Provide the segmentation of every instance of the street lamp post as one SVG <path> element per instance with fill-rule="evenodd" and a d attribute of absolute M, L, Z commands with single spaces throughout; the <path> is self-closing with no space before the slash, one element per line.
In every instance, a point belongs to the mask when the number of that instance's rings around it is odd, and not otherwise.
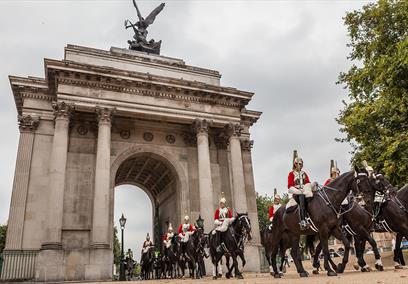
<path fill-rule="evenodd" d="M 125 281 L 125 270 L 124 247 L 124 230 L 126 222 L 126 219 L 123 214 L 119 220 L 121 231 L 121 250 L 120 269 L 120 273 L 119 280 L 121 281 Z"/>

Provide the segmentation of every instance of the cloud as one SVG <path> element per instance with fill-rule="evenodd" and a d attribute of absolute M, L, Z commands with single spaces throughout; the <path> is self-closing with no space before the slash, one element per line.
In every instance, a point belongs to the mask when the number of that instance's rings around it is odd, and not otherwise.
<path fill-rule="evenodd" d="M 255 92 L 255 96 L 248 108 L 264 111 L 263 115 L 252 131 L 252 137 L 255 141 L 253 156 L 256 190 L 262 193 L 272 193 L 274 187 L 285 193 L 287 173 L 290 169 L 293 148 L 297 149 L 305 162 L 305 168 L 313 180 L 323 182 L 328 175 L 330 158 L 338 160 L 340 168 L 345 172 L 349 166 L 349 146 L 334 142 L 334 138 L 339 136 L 338 126 L 334 120 L 341 106 L 341 101 L 345 96 L 345 90 L 335 84 L 339 72 L 347 69 L 346 29 L 341 20 L 346 11 L 358 8 L 365 3 L 360 1 L 198 1 L 166 1 L 166 7 L 149 30 L 149 36 L 162 40 L 162 55 L 181 58 L 188 64 L 218 70 L 222 73 L 222 85 L 231 86 Z M 135 19 L 135 12 L 129 1 L 1 1 L 0 6 L 0 35 L 2 39 L 0 58 L 0 125 L 3 136 L 0 149 L 0 223 L 7 221 L 18 140 L 15 106 L 7 75 L 34 76 L 44 77 L 43 58 L 62 59 L 63 48 L 67 43 L 107 49 L 111 46 L 126 47 L 126 42 L 132 35 L 130 30 L 124 30 L 123 23 L 126 18 Z M 149 202 L 145 193 L 133 190 L 125 194 L 117 193 L 115 210 L 123 210 L 129 217 L 126 239 L 137 252 L 146 233 L 151 227 L 150 218 L 133 218 L 148 210 Z M 141 1 L 140 6 L 143 14 L 150 12 L 160 1 Z"/>

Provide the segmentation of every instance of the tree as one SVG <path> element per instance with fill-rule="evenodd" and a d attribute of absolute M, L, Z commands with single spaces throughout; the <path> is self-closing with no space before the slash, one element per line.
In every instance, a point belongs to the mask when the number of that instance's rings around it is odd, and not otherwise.
<path fill-rule="evenodd" d="M 114 259 L 114 263 L 117 267 L 118 266 L 120 265 L 121 255 L 121 246 L 117 234 L 118 236 L 118 231 L 116 226 L 114 226 L 113 239 L 113 247 Z"/>
<path fill-rule="evenodd" d="M 362 160 L 367 160 L 374 169 L 380 169 L 389 179 L 393 185 L 400 187 L 408 182 L 408 177 L 406 173 L 408 169 L 408 1 L 400 0 L 379 0 L 378 2 L 365 5 L 362 9 L 347 13 L 344 19 L 350 41 L 348 46 L 352 49 L 348 57 L 353 64 L 348 71 L 340 74 L 338 83 L 343 84 L 348 91 L 348 102 L 344 102 L 344 107 L 340 112 L 337 120 L 341 127 L 340 131 L 346 136 L 337 140 L 343 142 L 348 142 L 353 146 L 352 156 L 352 164 L 361 165 Z"/>
<path fill-rule="evenodd" d="M 5 247 L 7 231 L 7 225 L 0 225 L 0 254 L 2 253 Z"/>

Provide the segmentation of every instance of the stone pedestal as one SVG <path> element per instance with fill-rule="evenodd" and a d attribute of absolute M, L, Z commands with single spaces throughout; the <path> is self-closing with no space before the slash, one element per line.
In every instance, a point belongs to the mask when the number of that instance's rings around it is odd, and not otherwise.
<path fill-rule="evenodd" d="M 64 251 L 61 249 L 59 250 L 49 249 L 39 251 L 36 262 L 35 279 L 37 281 L 43 281 L 45 282 L 66 280 L 65 274 L 64 257 Z"/>
<path fill-rule="evenodd" d="M 106 280 L 104 281 L 112 280 L 113 266 L 113 252 L 111 248 L 106 249 L 102 248 L 94 248 L 90 250 L 89 258 L 90 256 L 90 263 L 85 266 L 85 280 Z"/>

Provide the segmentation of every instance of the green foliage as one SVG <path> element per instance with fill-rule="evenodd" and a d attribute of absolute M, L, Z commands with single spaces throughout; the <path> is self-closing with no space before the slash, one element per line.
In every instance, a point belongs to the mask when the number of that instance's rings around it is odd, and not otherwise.
<path fill-rule="evenodd" d="M 256 193 L 256 199 L 258 215 L 259 224 L 259 228 L 261 229 L 265 227 L 265 226 L 269 224 L 269 220 L 268 216 L 269 212 L 269 208 L 273 202 L 273 196 L 270 196 L 266 194 L 265 195 L 261 195 L 258 193 Z M 288 196 L 289 195 L 285 194 L 281 197 L 281 204 L 285 205 L 288 201 Z"/>
<path fill-rule="evenodd" d="M 7 231 L 7 225 L 0 225 L 0 254 L 2 253 L 5 247 Z"/>
<path fill-rule="evenodd" d="M 381 0 L 376 3 L 367 4 L 360 10 L 349 12 L 344 19 L 347 27 L 350 40 L 348 46 L 352 48 L 349 57 L 353 64 L 347 72 L 340 74 L 338 83 L 344 84 L 348 91 L 349 100 L 341 111 L 337 120 L 341 127 L 340 131 L 344 133 L 345 137 L 337 140 L 343 142 L 348 142 L 353 146 L 352 159 L 353 164 L 361 165 L 362 160 L 367 160 L 373 168 L 381 170 L 390 180 L 393 185 L 400 187 L 408 182 L 408 177 L 406 173 L 408 169 L 408 1 L 398 0 Z"/>
<path fill-rule="evenodd" d="M 113 236 L 113 247 L 114 259 L 114 263 L 117 267 L 118 266 L 120 265 L 121 253 L 121 246 L 117 234 L 118 236 L 118 231 L 116 226 L 114 227 Z"/>

